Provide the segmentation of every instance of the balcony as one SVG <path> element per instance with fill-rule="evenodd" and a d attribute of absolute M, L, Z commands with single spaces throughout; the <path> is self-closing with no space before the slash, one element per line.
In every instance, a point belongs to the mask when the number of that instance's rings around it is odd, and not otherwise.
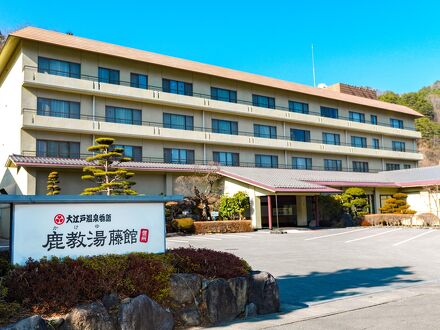
<path fill-rule="evenodd" d="M 239 100 L 235 103 L 213 100 L 210 95 L 195 93 L 191 96 L 163 92 L 159 86 L 150 86 L 146 89 L 131 87 L 129 82 L 120 81 L 119 85 L 98 82 L 98 76 L 81 75 L 80 79 L 38 72 L 36 67 L 24 66 L 24 86 L 41 88 L 59 91 L 119 99 L 173 106 L 174 107 L 195 109 L 205 111 L 218 112 L 231 115 L 264 119 L 314 126 L 325 127 L 341 130 L 359 131 L 369 134 L 378 134 L 411 138 L 420 138 L 421 134 L 412 127 L 402 129 L 390 127 L 388 123 L 380 123 L 376 125 L 351 121 L 344 117 L 334 118 L 321 117 L 320 113 L 311 112 L 307 114 L 292 112 L 286 107 L 278 106 L 274 109 L 265 108 L 254 106 L 249 101 Z"/>
<path fill-rule="evenodd" d="M 113 136 L 117 136 L 157 140 L 163 140 L 177 142 L 184 142 L 200 144 L 220 145 L 238 147 L 292 151 L 323 154 L 346 155 L 358 157 L 368 157 L 394 159 L 402 159 L 416 161 L 422 159 L 422 155 L 415 150 L 408 150 L 404 153 L 385 148 L 378 149 L 355 147 L 345 144 L 336 145 L 325 144 L 320 140 L 313 140 L 309 142 L 291 141 L 289 137 L 279 135 L 276 139 L 255 137 L 253 132 L 245 132 L 239 131 L 237 135 L 222 134 L 213 132 L 209 128 L 194 127 L 194 130 L 188 130 L 169 128 L 164 128 L 162 123 L 142 121 L 142 125 L 134 125 L 106 122 L 104 117 L 93 117 L 86 115 L 81 115 L 79 119 L 46 116 L 38 115 L 35 110 L 23 109 L 23 128 L 37 130 Z"/>

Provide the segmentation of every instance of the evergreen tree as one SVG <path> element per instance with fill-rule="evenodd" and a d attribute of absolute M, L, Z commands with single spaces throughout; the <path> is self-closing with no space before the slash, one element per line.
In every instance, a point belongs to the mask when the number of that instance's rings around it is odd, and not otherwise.
<path fill-rule="evenodd" d="M 137 192 L 130 187 L 136 183 L 128 180 L 135 174 L 119 167 L 120 164 L 131 160 L 130 158 L 124 157 L 122 148 L 113 147 L 115 139 L 104 137 L 95 139 L 96 145 L 88 147 L 88 151 L 92 152 L 96 152 L 96 154 L 87 158 L 88 162 L 93 163 L 93 165 L 84 167 L 82 172 L 88 172 L 91 174 L 83 175 L 82 179 L 94 182 L 97 186 L 84 189 L 83 195 L 105 194 L 108 195 L 137 195 Z"/>
<path fill-rule="evenodd" d="M 415 211 L 410 209 L 410 205 L 406 202 L 407 194 L 403 193 L 394 193 L 391 198 L 386 199 L 383 207 L 379 208 L 381 212 L 381 213 L 388 214 L 414 214 L 417 212 Z"/>
<path fill-rule="evenodd" d="M 47 195 L 57 195 L 59 194 L 61 189 L 60 188 L 58 184 L 59 184 L 59 176 L 58 172 L 54 171 L 53 171 L 49 173 L 47 181 Z"/>
<path fill-rule="evenodd" d="M 351 215 L 353 219 L 357 219 L 362 216 L 368 214 L 369 208 L 368 200 L 364 190 L 361 188 L 351 187 L 353 188 L 348 188 L 345 192 L 339 195 L 335 196 L 335 197 L 341 204 Z"/>

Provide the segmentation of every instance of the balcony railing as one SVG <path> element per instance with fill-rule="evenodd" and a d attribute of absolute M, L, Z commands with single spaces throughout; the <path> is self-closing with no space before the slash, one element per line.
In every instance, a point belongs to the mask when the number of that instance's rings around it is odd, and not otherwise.
<path fill-rule="evenodd" d="M 79 75 L 77 78 L 69 77 L 69 72 L 63 71 L 54 70 L 50 70 L 50 74 L 61 76 L 68 77 L 72 79 L 79 79 L 92 81 L 101 84 L 109 84 L 105 82 L 101 82 L 98 76 L 87 75 L 83 74 Z M 255 106 L 252 101 L 239 99 L 237 98 L 236 102 L 232 102 L 223 100 L 218 98 L 214 98 L 209 94 L 199 93 L 193 91 L 191 95 L 185 94 L 179 94 L 183 95 L 202 98 L 231 103 L 234 103 L 246 105 Z M 128 81 L 118 80 L 116 85 L 120 85 L 135 88 L 145 89 L 163 92 L 166 93 L 161 86 L 150 85 L 146 86 L 138 87 L 133 86 L 133 83 Z M 380 126 L 396 128 L 389 123 L 381 122 L 379 121 L 374 123 L 368 120 L 361 121 L 361 123 L 369 124 L 375 126 Z M 266 108 L 269 109 L 275 109 L 283 111 L 296 112 L 287 107 L 278 105 L 277 106 L 275 102 L 275 108 Z M 329 118 L 325 116 L 322 116 L 320 112 L 308 111 L 307 113 L 297 112 L 302 114 Z M 340 116 L 331 119 L 336 119 L 354 122 L 359 122 L 357 121 L 350 120 L 350 117 L 344 116 Z M 24 70 L 38 71 L 38 68 L 34 66 L 29 66 L 24 66 Z M 417 129 L 412 126 L 407 126 L 399 129 L 415 131 Z"/>
<path fill-rule="evenodd" d="M 162 157 L 142 157 L 142 163 L 165 164 L 195 165 L 237 167 L 260 168 L 264 166 L 256 166 L 259 165 L 255 162 L 244 162 L 240 161 L 238 166 L 229 165 L 216 162 L 212 160 L 203 160 L 197 159 L 190 163 L 167 161 Z M 323 166 L 314 166 L 307 168 L 303 168 L 296 166 L 292 164 L 288 165 L 282 164 L 277 164 L 277 166 L 270 167 L 263 167 L 265 168 L 291 169 L 306 170 L 331 171 L 338 171 L 335 169 L 327 169 Z M 51 158 L 76 159 L 80 159 L 84 160 L 88 157 L 94 155 L 90 153 L 80 154 L 80 158 L 58 157 L 61 155 L 47 155 L 39 153 L 37 157 Z M 360 171 L 356 171 L 352 168 L 348 166 L 342 166 L 339 171 L 344 172 L 362 172 Z M 37 156 L 37 151 L 31 151 L 27 150 L 22 152 L 22 156 Z M 382 169 L 369 169 L 369 171 L 361 171 L 367 173 L 376 173 L 384 170 Z"/>
<path fill-rule="evenodd" d="M 273 137 L 265 136 L 256 136 L 254 132 L 244 131 L 233 131 L 238 134 L 232 134 L 225 132 L 220 132 L 210 128 L 195 126 L 194 125 L 192 130 L 186 129 L 184 127 L 180 128 L 176 125 L 166 125 L 160 122 L 131 120 L 127 120 L 109 121 L 105 116 L 96 116 L 81 114 L 79 116 L 71 117 L 69 119 L 90 120 L 112 123 L 132 125 L 174 129 L 192 131 L 204 132 L 217 134 L 234 135 L 258 138 L 263 138 L 271 140 L 286 140 L 294 142 L 309 143 L 316 143 L 329 145 L 342 146 L 363 149 L 369 149 L 401 152 L 403 151 L 395 150 L 391 147 L 387 147 L 381 146 L 377 148 L 373 145 L 357 146 L 350 143 L 340 142 L 339 144 L 327 143 L 320 139 L 312 139 L 305 141 L 297 141 L 291 139 L 290 135 L 277 135 Z M 67 118 L 64 113 L 51 112 L 51 115 L 43 114 L 38 114 L 38 111 L 34 109 L 24 108 L 22 112 L 28 112 L 44 116 L 59 118 Z M 416 149 L 406 147 L 405 153 L 418 153 Z"/>

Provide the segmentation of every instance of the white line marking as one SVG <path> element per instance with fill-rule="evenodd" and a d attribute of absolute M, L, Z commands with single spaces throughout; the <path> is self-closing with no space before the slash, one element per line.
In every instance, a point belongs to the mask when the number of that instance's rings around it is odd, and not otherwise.
<path fill-rule="evenodd" d="M 427 230 L 427 231 L 415 236 L 405 240 L 401 241 L 397 243 L 393 244 L 393 246 L 398 246 L 405 243 L 420 237 L 428 234 L 434 232 L 434 230 L 431 229 Z"/>
<path fill-rule="evenodd" d="M 225 238 L 236 238 L 234 237 L 241 238 L 252 238 L 253 236 L 238 235 L 232 234 L 228 234 L 230 235 L 223 235 L 220 237 Z"/>
<path fill-rule="evenodd" d="M 8 246 L 10 245 L 5 245 L 7 246 L 0 246 L 0 248 L 10 247 Z"/>
<path fill-rule="evenodd" d="M 370 228 L 362 228 L 364 229 L 359 229 L 348 231 L 346 231 L 338 233 L 332 234 L 321 236 L 309 238 L 305 239 L 305 241 L 313 240 L 317 239 L 324 238 L 328 237 L 341 235 L 356 232 L 358 232 L 369 229 Z"/>
<path fill-rule="evenodd" d="M 167 240 L 167 242 L 183 243 L 189 243 L 189 241 L 177 240 Z"/>
<path fill-rule="evenodd" d="M 218 241 L 222 240 L 221 238 L 205 237 L 191 237 L 191 239 L 198 240 L 196 239 L 209 240 L 214 240 Z"/>
<path fill-rule="evenodd" d="M 345 243 L 348 243 L 362 240 L 367 239 L 369 238 L 378 236 L 397 231 L 401 230 L 403 228 L 396 228 L 398 229 L 389 230 L 391 231 L 382 232 L 372 235 L 366 236 L 359 238 L 346 241 Z"/>

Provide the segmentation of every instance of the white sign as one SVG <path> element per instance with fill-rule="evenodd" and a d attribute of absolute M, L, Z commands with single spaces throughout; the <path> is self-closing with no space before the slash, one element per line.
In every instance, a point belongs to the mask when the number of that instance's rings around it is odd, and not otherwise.
<path fill-rule="evenodd" d="M 16 204 L 14 208 L 12 235 L 12 263 L 17 264 L 24 264 L 28 258 L 37 260 L 45 256 L 70 257 L 74 258 L 81 256 L 107 254 L 123 254 L 132 252 L 165 253 L 165 228 L 164 207 L 163 203 L 73 203 L 71 204 Z"/>

